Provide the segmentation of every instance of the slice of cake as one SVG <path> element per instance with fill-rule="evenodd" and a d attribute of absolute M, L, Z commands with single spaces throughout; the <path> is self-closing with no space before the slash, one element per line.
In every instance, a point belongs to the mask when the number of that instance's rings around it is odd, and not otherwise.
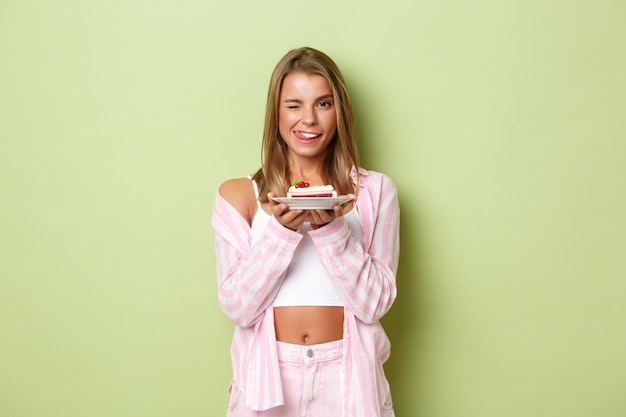
<path fill-rule="evenodd" d="M 337 193 L 332 185 L 324 185 L 312 186 L 307 183 L 303 181 L 296 181 L 290 187 L 287 193 L 288 198 L 337 198 Z"/>

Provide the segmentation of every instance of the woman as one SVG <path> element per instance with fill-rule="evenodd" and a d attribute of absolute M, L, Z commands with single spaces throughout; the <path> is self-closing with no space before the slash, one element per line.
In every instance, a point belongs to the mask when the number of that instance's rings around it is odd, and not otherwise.
<path fill-rule="evenodd" d="M 390 343 L 378 320 L 391 308 L 396 296 L 395 277 L 399 254 L 399 209 L 395 185 L 387 176 L 358 166 L 352 107 L 342 75 L 334 62 L 325 54 L 310 47 L 291 50 L 277 65 L 270 80 L 263 140 L 263 164 L 254 175 L 224 182 L 217 192 L 212 221 L 215 233 L 220 306 L 236 325 L 231 350 L 234 375 L 228 416 L 276 416 L 365 417 L 394 415 L 389 387 L 382 366 L 389 356 Z M 290 184 L 299 180 L 317 185 L 330 184 L 341 194 L 351 197 L 348 203 L 325 210 L 293 210 L 272 198 L 285 195 Z"/>

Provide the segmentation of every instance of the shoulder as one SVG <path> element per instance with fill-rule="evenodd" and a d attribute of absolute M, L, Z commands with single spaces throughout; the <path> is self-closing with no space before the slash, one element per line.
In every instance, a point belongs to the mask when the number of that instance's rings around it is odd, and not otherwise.
<path fill-rule="evenodd" d="M 238 194 L 244 193 L 250 191 L 254 196 L 254 192 L 252 182 L 249 178 L 244 177 L 240 178 L 229 179 L 225 181 L 220 185 L 219 190 L 220 194 L 228 201 L 230 196 L 236 198 Z"/>
<path fill-rule="evenodd" d="M 250 223 L 256 207 L 256 199 L 252 181 L 246 177 L 227 180 L 221 184 L 218 190 L 221 197 L 231 205 Z"/>

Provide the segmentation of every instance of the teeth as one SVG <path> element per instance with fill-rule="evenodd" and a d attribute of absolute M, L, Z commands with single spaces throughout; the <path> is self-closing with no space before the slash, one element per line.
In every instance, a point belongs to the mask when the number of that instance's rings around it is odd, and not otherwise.
<path fill-rule="evenodd" d="M 304 132 L 300 132 L 303 137 L 309 138 L 313 138 L 319 136 L 316 134 Z"/>

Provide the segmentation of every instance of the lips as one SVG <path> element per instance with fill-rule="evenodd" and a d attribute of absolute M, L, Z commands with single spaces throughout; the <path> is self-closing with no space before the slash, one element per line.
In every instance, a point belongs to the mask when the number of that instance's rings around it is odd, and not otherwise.
<path fill-rule="evenodd" d="M 302 131 L 294 131 L 294 134 L 296 138 L 300 141 L 305 142 L 312 142 L 316 139 L 322 135 L 318 133 L 317 133 Z"/>

